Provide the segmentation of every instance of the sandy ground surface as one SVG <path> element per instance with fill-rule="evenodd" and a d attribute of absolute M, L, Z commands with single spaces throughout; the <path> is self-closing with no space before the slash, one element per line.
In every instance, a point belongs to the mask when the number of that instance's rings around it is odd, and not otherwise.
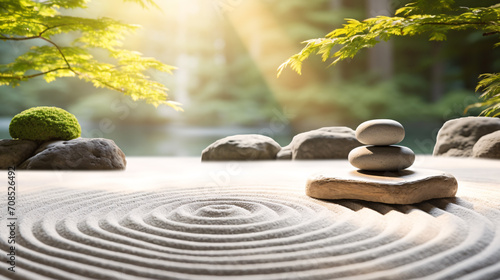
<path fill-rule="evenodd" d="M 500 160 L 491 160 L 418 156 L 414 167 L 445 171 L 457 177 L 459 186 L 456 198 L 436 199 L 412 205 L 393 205 L 352 200 L 323 201 L 307 197 L 304 190 L 307 178 L 318 171 L 351 168 L 346 160 L 234 162 L 201 163 L 199 158 L 128 158 L 127 171 L 76 172 L 60 171 L 16 171 L 15 215 L 8 214 L 8 193 L 0 197 L 0 253 L 2 257 L 0 279 L 222 279 L 227 278 L 250 279 L 500 279 Z M 7 172 L 3 170 L 4 178 L 0 183 L 7 189 Z M 14 263 L 7 263 L 15 252 Z M 8 228 L 14 223 L 14 232 Z"/>

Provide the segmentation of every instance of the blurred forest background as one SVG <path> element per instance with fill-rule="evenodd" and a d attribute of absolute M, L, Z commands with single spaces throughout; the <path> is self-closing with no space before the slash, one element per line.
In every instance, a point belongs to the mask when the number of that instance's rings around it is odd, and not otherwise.
<path fill-rule="evenodd" d="M 178 68 L 173 75 L 150 73 L 153 78 L 170 88 L 170 98 L 183 104 L 184 112 L 176 112 L 167 106 L 156 109 L 142 102 L 135 102 L 121 94 L 101 89 L 74 78 L 63 78 L 48 84 L 40 77 L 15 87 L 0 86 L 0 138 L 8 138 L 8 124 L 14 115 L 32 106 L 58 106 L 76 115 L 82 126 L 83 137 L 103 137 L 113 139 L 128 156 L 199 156 L 202 149 L 217 139 L 237 133 L 257 133 L 269 136 L 286 146 L 295 134 L 325 126 L 348 126 L 355 129 L 358 124 L 371 118 L 393 118 L 406 125 L 407 137 L 403 142 L 417 153 L 431 153 L 437 131 L 445 120 L 462 116 L 466 106 L 477 101 L 476 86 L 479 74 L 500 71 L 500 51 L 493 48 L 496 36 L 482 36 L 481 32 L 451 32 L 445 42 L 429 42 L 426 36 L 398 38 L 362 53 L 354 59 L 329 68 L 317 57 L 307 60 L 301 77 L 289 69 L 276 79 L 276 68 L 303 47 L 299 42 L 324 35 L 343 24 L 345 18 L 362 19 L 379 15 L 393 15 L 395 10 L 411 1 L 367 0 L 167 0 L 156 1 L 162 10 L 144 10 L 136 5 L 119 0 L 91 1 L 88 9 L 66 11 L 62 13 L 88 17 L 108 17 L 143 26 L 125 39 L 125 46 Z M 0 42 L 0 63 L 7 64 L 30 47 L 24 42 Z M 456 1 L 469 8 L 478 5 L 477 1 Z M 71 39 L 69 35 L 55 38 L 61 44 Z M 479 5 L 488 6 L 498 2 L 483 0 Z M 473 116 L 481 111 L 469 111 Z"/>

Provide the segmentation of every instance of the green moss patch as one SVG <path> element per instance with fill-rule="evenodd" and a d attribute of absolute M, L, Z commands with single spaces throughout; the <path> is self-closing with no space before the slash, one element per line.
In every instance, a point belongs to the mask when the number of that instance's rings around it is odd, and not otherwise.
<path fill-rule="evenodd" d="M 81 127 L 74 115 L 60 108 L 54 107 L 34 107 L 17 114 L 11 121 L 9 128 L 9 133 L 13 139 L 23 139 L 37 141 L 60 140 L 68 140 L 77 138 L 81 136 Z"/>

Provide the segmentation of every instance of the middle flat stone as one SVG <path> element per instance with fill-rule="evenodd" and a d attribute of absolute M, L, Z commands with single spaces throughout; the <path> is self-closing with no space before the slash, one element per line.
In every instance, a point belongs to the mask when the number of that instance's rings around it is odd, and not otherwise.
<path fill-rule="evenodd" d="M 377 171 L 393 171 L 406 169 L 414 163 L 415 155 L 413 151 L 407 147 L 394 145 L 392 146 L 362 146 L 354 149 L 349 153 L 348 158 L 351 165 L 362 170 Z"/>

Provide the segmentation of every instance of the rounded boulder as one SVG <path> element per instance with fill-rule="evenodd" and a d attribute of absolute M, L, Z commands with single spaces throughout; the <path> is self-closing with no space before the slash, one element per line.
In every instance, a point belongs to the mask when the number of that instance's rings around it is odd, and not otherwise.
<path fill-rule="evenodd" d="M 126 168 L 126 157 L 122 150 L 115 144 L 113 140 L 101 138 L 78 138 L 65 141 L 50 141 L 43 144 L 35 151 L 35 154 L 20 165 L 18 169 L 45 170 L 122 170 Z"/>
<path fill-rule="evenodd" d="M 355 132 L 351 128 L 339 126 L 340 127 L 326 127 L 298 134 L 299 135 L 294 136 L 289 146 L 292 151 L 292 159 L 296 160 L 325 159 L 346 159 L 349 153 L 352 149 L 361 145 L 361 144 L 355 137 Z"/>
<path fill-rule="evenodd" d="M 38 142 L 27 140 L 2 139 L 0 142 L 0 169 L 7 169 L 10 167 L 16 167 L 30 157 L 40 145 L 36 143 Z"/>
<path fill-rule="evenodd" d="M 472 152 L 472 156 L 475 157 L 483 158 L 500 159 L 500 130 L 495 132 L 488 134 L 480 138 L 473 147 Z"/>
<path fill-rule="evenodd" d="M 467 157 L 472 156 L 473 147 L 480 138 L 486 135 L 494 132 L 500 130 L 500 118 L 482 117 L 465 117 L 447 121 L 438 132 L 436 143 L 434 147 L 433 154 L 435 156 L 444 156 Z"/>
<path fill-rule="evenodd" d="M 281 146 L 271 138 L 263 135 L 253 134 L 249 134 L 247 135 L 236 135 L 223 138 L 218 140 L 210 145 L 202 151 L 202 161 L 213 161 L 236 160 L 269 160 L 276 159 L 277 154 L 281 150 Z"/>

